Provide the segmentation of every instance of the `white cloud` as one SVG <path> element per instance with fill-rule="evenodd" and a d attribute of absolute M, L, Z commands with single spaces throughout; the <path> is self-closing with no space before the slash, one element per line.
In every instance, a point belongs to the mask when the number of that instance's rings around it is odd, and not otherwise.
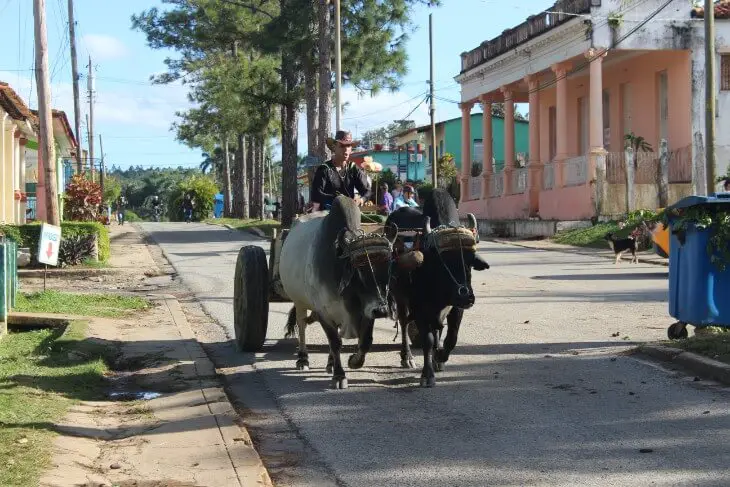
<path fill-rule="evenodd" d="M 114 37 L 105 35 L 95 34 L 90 34 L 83 36 L 82 41 L 91 55 L 94 62 L 99 61 L 123 58 L 129 54 L 129 50 L 121 41 Z"/>

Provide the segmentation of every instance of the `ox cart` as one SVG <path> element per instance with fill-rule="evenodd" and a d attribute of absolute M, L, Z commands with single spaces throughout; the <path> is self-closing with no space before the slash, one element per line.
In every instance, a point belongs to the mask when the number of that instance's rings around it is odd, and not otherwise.
<path fill-rule="evenodd" d="M 265 341 L 268 327 L 269 302 L 291 302 L 284 291 L 279 276 L 279 261 L 282 247 L 290 230 L 284 229 L 279 233 L 275 232 L 269 243 L 269 253 L 268 260 L 264 247 L 257 245 L 249 245 L 242 247 L 239 251 L 235 268 L 234 285 L 234 325 L 236 346 L 239 350 L 249 352 L 261 351 Z M 411 246 L 422 229 L 399 229 L 393 248 L 402 250 Z M 383 223 L 361 223 L 362 230 L 367 233 L 384 233 Z M 407 326 L 407 332 L 413 346 L 421 347 L 416 326 Z M 467 218 L 478 242 L 476 218 L 470 213 Z"/>

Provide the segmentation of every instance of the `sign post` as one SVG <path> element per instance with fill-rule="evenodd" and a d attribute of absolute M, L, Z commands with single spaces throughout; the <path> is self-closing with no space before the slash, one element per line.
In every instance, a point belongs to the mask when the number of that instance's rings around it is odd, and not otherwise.
<path fill-rule="evenodd" d="M 52 225 L 46 223 L 42 223 L 41 228 L 41 233 L 39 241 L 38 256 L 38 262 L 45 264 L 44 271 L 44 292 L 46 289 L 47 265 L 58 266 L 58 257 L 61 239 L 61 227 Z"/>

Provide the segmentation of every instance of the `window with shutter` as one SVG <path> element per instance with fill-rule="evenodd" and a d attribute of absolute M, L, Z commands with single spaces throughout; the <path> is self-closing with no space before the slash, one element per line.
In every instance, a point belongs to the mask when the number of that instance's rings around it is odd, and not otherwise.
<path fill-rule="evenodd" d="M 726 91 L 730 91 L 730 54 L 723 54 L 721 57 L 721 90 Z"/>

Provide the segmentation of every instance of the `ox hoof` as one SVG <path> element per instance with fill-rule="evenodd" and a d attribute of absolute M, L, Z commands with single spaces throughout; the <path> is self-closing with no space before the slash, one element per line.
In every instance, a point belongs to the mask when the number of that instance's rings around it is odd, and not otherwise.
<path fill-rule="evenodd" d="M 364 366 L 365 356 L 356 353 L 351 355 L 348 360 L 348 365 L 350 369 L 358 369 Z"/>
<path fill-rule="evenodd" d="M 346 377 L 340 377 L 338 378 L 333 378 L 332 381 L 332 388 L 335 389 L 347 389 L 348 387 L 348 381 Z"/>
<path fill-rule="evenodd" d="M 430 388 L 434 387 L 436 383 L 435 378 L 436 377 L 421 377 L 420 384 L 421 387 Z"/>
<path fill-rule="evenodd" d="M 411 369 L 415 368 L 415 362 L 413 358 L 409 358 L 407 359 L 402 359 L 401 362 L 401 367 L 404 368 Z"/>
<path fill-rule="evenodd" d="M 307 371 L 310 369 L 308 360 L 299 360 L 296 362 L 296 366 L 297 370 L 303 371 Z"/>

